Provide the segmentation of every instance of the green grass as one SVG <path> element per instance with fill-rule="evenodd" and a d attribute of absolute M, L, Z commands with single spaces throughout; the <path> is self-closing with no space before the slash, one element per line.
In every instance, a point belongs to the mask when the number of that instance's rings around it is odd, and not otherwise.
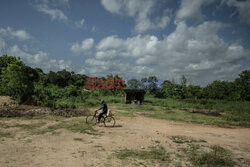
<path fill-rule="evenodd" d="M 29 132 L 31 133 L 35 133 L 38 129 L 46 124 L 45 122 L 37 122 L 39 123 L 24 124 L 20 124 L 18 123 L 13 125 L 9 125 L 6 123 L 0 123 L 0 125 L 4 128 L 19 128 L 20 130 L 24 130 Z"/>
<path fill-rule="evenodd" d="M 190 145 L 190 146 L 187 153 L 189 159 L 192 164 L 196 166 L 213 167 L 232 167 L 236 164 L 231 160 L 231 156 L 229 152 L 223 148 L 218 146 L 211 146 L 210 149 L 212 150 L 208 151 L 202 151 L 198 150 L 201 148 L 197 145 Z"/>
<path fill-rule="evenodd" d="M 136 117 L 134 116 L 141 115 L 156 118 L 169 120 L 189 122 L 197 123 L 202 124 L 212 124 L 225 127 L 236 126 L 250 127 L 250 102 L 244 101 L 233 101 L 217 100 L 195 99 L 182 99 L 184 100 L 167 98 L 165 99 L 156 98 L 149 95 L 145 95 L 145 103 L 142 105 L 128 104 L 124 104 L 124 96 L 106 96 L 100 95 L 96 92 L 89 95 L 89 97 L 85 99 L 81 99 L 81 97 L 75 97 L 75 99 L 61 100 L 60 103 L 66 103 L 65 105 L 72 105 L 67 103 L 75 103 L 74 106 L 79 107 L 88 106 L 92 111 L 100 106 L 100 100 L 104 99 L 109 106 L 116 106 L 116 109 L 126 111 L 124 112 L 116 112 L 117 116 Z M 47 120 L 56 120 L 58 121 L 66 119 L 64 118 L 56 117 L 48 116 Z M 34 117 L 25 118 L 16 118 L 19 119 L 42 119 L 45 117 L 39 116 Z M 193 109 L 199 112 L 193 113 L 189 111 Z M 71 127 L 72 131 L 77 128 Z M 82 131 L 79 129 L 75 131 Z M 4 118 L 0 118 L 1 121 Z M 80 129 L 84 129 L 83 127 Z"/>
<path fill-rule="evenodd" d="M 4 132 L 0 131 L 0 138 L 4 137 L 7 138 L 13 138 L 14 136 L 14 134 L 8 132 Z"/>
<path fill-rule="evenodd" d="M 38 116 L 34 116 L 30 117 L 31 116 L 16 117 L 0 117 L 0 127 L 1 125 L 1 120 L 3 121 L 14 120 L 12 119 L 19 120 L 41 120 L 56 121 L 60 121 L 65 119 L 67 118 L 62 116 L 48 115 L 42 115 Z"/>
<path fill-rule="evenodd" d="M 230 101 L 220 100 L 192 99 L 182 99 L 184 100 L 177 99 L 173 99 L 169 98 L 163 99 L 157 98 L 150 96 L 146 95 L 148 96 L 145 96 L 145 101 L 148 105 L 149 104 L 156 106 L 168 107 L 175 108 L 196 108 L 205 109 L 216 110 L 220 112 L 239 111 L 249 112 L 250 106 L 250 102 L 246 101 Z"/>
<path fill-rule="evenodd" d="M 92 135 L 98 135 L 98 133 L 96 133 L 97 131 L 93 129 L 93 127 L 89 125 L 86 124 L 85 119 L 84 120 L 82 119 L 77 119 L 77 120 L 70 122 L 67 123 L 63 125 L 64 128 L 69 130 L 73 132 L 86 133 Z"/>
<path fill-rule="evenodd" d="M 26 141 L 25 139 L 25 143 L 32 143 L 32 140 L 31 139 L 27 139 Z"/>
<path fill-rule="evenodd" d="M 159 146 L 161 147 L 156 147 L 152 148 L 149 150 L 141 150 L 125 149 L 117 151 L 116 154 L 117 158 L 122 159 L 132 158 L 145 160 L 149 159 L 152 160 L 169 161 L 170 161 L 169 157 L 169 153 L 164 149 L 166 148 Z"/>
<path fill-rule="evenodd" d="M 85 122 L 86 121 L 81 118 L 76 118 L 74 119 L 69 121 L 65 120 L 58 123 L 54 125 L 49 126 L 46 128 L 37 130 L 35 133 L 36 134 L 43 134 L 51 132 L 54 132 L 59 129 L 66 129 L 73 132 L 78 133 L 86 133 L 92 135 L 99 135 L 96 130 L 94 130 L 92 126 L 86 124 Z"/>
<path fill-rule="evenodd" d="M 81 138 L 74 138 L 75 141 L 83 141 L 83 139 Z"/>
<path fill-rule="evenodd" d="M 33 135 L 38 135 L 48 133 L 57 134 L 60 132 L 56 132 L 56 130 L 61 129 L 66 129 L 73 132 L 78 133 L 86 133 L 92 135 L 101 135 L 95 130 L 94 130 L 92 126 L 86 124 L 85 119 L 83 118 L 63 119 L 60 118 L 62 117 L 45 117 L 42 119 L 43 118 L 39 118 L 40 122 L 27 124 L 21 124 L 17 123 L 13 125 L 9 125 L 3 121 L 4 122 L 0 122 L 1 127 L 8 128 L 18 128 L 21 130 L 27 131 L 28 132 Z M 51 123 L 53 122 L 56 123 L 47 127 L 43 127 L 48 123 L 44 123 L 48 121 Z"/>
<path fill-rule="evenodd" d="M 228 125 L 235 126 L 239 126 L 250 127 L 250 103 L 246 102 L 225 102 L 225 104 L 219 104 L 223 102 L 221 101 L 214 104 L 220 105 L 225 107 L 220 109 L 224 111 L 221 111 L 213 109 L 206 109 L 206 106 L 202 106 L 201 104 L 188 104 L 187 102 L 170 99 L 165 99 L 149 98 L 144 105 L 122 104 L 116 105 L 118 110 L 128 111 L 127 115 L 134 115 L 139 114 L 145 116 L 156 118 L 169 120 L 189 122 L 203 124 L 212 124 L 225 127 L 228 127 Z M 232 106 L 232 104 L 238 105 L 243 109 L 236 111 L 236 107 L 230 110 L 225 110 L 227 105 Z M 195 108 L 196 113 L 190 112 L 183 110 L 185 108 L 192 111 Z M 150 103 L 149 99 L 153 100 Z"/>
<path fill-rule="evenodd" d="M 37 122 L 39 123 L 25 124 L 17 124 L 9 126 L 10 127 L 15 127 L 23 129 L 23 130 L 32 131 L 36 129 L 41 127 L 47 123 L 43 122 Z"/>

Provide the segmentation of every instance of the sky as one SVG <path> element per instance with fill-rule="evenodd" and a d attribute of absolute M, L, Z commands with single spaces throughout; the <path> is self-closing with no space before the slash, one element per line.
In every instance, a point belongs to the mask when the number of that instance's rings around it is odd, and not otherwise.
<path fill-rule="evenodd" d="M 159 80 L 171 80 L 178 81 L 183 74 L 187 77 L 190 84 L 205 85 L 215 80 L 233 81 L 244 70 L 250 70 L 250 0 L 21 0 L 0 0 L 0 55 L 6 54 L 10 56 L 20 57 L 25 64 L 35 68 L 41 68 L 44 72 L 66 70 L 94 77 L 106 76 L 109 74 L 118 75 L 126 79 L 157 76 Z"/>

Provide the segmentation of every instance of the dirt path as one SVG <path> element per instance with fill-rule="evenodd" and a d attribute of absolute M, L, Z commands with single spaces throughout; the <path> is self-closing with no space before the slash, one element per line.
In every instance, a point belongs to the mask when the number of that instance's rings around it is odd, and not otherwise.
<path fill-rule="evenodd" d="M 144 150 L 151 146 L 161 145 L 169 152 L 179 152 L 178 148 L 183 146 L 182 144 L 176 143 L 171 140 L 171 136 L 189 136 L 196 140 L 205 140 L 207 145 L 218 145 L 232 151 L 234 161 L 241 166 L 250 166 L 250 129 L 246 128 L 237 128 L 235 129 L 223 128 L 212 126 L 169 121 L 138 116 L 136 117 L 120 117 L 115 128 L 108 128 L 96 126 L 95 128 L 99 133 L 101 135 L 91 135 L 78 133 L 74 133 L 64 129 L 58 130 L 59 134 L 52 134 L 48 133 L 41 135 L 28 135 L 18 132 L 15 138 L 4 138 L 0 139 L 0 167 L 15 166 L 34 166 L 38 167 L 51 166 L 65 167 L 72 166 L 78 167 L 83 166 L 133 166 L 136 164 L 129 161 L 117 159 L 114 153 L 117 150 L 126 149 L 133 149 Z M 185 162 L 180 161 L 176 162 L 185 166 Z M 175 160 L 172 160 L 171 166 L 175 166 Z M 26 123 L 30 120 L 18 120 Z"/>

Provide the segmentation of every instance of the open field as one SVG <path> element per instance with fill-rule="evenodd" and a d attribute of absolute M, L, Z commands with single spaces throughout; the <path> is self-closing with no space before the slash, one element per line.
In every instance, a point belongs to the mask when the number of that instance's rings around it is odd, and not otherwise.
<path fill-rule="evenodd" d="M 41 116 L 30 118 L 0 118 L 0 166 L 84 166 L 207 166 L 235 166 L 250 166 L 250 129 L 241 127 L 220 127 L 213 125 L 209 125 L 190 123 L 168 120 L 152 118 L 146 114 L 149 113 L 131 109 L 125 110 L 123 109 L 130 106 L 114 105 L 110 106 L 114 113 L 118 124 L 113 128 L 106 128 L 101 125 L 96 125 L 92 127 L 85 124 L 85 117 L 79 117 L 67 118 L 55 116 Z"/>

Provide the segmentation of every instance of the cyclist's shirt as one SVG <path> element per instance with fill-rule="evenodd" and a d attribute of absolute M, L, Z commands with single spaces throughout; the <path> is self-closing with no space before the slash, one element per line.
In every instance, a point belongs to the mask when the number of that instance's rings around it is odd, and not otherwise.
<path fill-rule="evenodd" d="M 101 105 L 103 106 L 100 107 L 100 110 L 101 108 L 103 113 L 107 113 L 107 105 L 105 103 Z"/>

